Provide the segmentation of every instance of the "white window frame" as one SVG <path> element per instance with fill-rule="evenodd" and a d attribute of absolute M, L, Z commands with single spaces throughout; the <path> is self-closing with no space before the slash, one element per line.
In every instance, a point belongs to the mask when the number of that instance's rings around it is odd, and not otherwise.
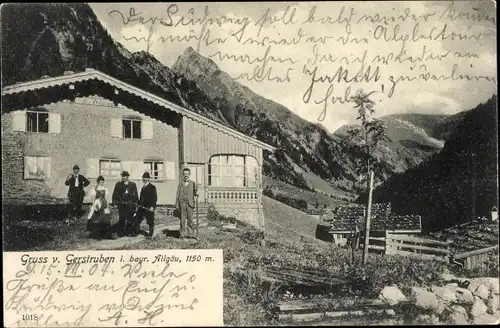
<path fill-rule="evenodd" d="M 50 177 L 50 173 L 51 167 L 50 157 L 44 156 L 24 156 L 24 165 L 26 166 L 27 157 L 28 158 L 32 158 L 36 159 L 37 171 L 35 175 L 27 175 L 27 171 L 25 166 L 23 175 L 25 180 L 45 180 L 49 178 Z M 45 174 L 40 174 L 38 171 L 42 171 L 44 169 L 43 167 L 44 161 L 47 161 L 49 166 L 45 172 Z"/>
<path fill-rule="evenodd" d="M 166 169 L 165 162 L 160 160 L 145 160 L 144 163 L 144 170 L 150 173 L 151 177 L 151 180 L 158 181 L 166 180 L 165 179 Z M 155 170 L 154 168 L 155 164 L 162 164 L 162 170 Z M 145 167 L 148 165 L 151 165 L 151 169 Z M 156 177 L 155 174 L 154 174 L 156 171 Z"/>
<path fill-rule="evenodd" d="M 50 116 L 49 112 L 45 111 L 31 110 L 26 110 L 26 117 L 25 121 L 26 127 L 26 131 L 32 133 L 50 133 Z M 29 119 L 29 114 L 36 114 L 37 116 L 37 122 L 36 131 L 33 131 L 28 128 L 30 127 L 28 123 Z M 40 120 L 39 118 L 40 114 L 43 114 L 47 116 L 47 131 L 38 131 L 40 130 L 40 126 L 39 124 Z"/>
<path fill-rule="evenodd" d="M 215 155 L 210 158 L 209 163 L 209 186 L 218 187 L 226 187 L 243 188 L 247 188 L 248 183 L 247 172 L 247 162 L 246 155 L 236 155 L 233 154 L 229 155 Z M 223 183 L 224 178 L 228 178 L 239 179 L 243 178 L 243 186 L 228 186 Z M 231 175 L 223 174 L 223 167 L 231 167 Z M 243 168 L 243 174 L 235 174 L 235 168 L 238 167 Z M 236 164 L 235 158 L 243 158 L 243 165 Z M 221 160 L 226 157 L 230 157 L 229 164 L 223 164 Z M 219 184 L 214 186 L 213 179 L 214 177 L 219 179 Z M 219 163 L 213 163 L 213 159 L 217 157 L 219 158 Z"/>
<path fill-rule="evenodd" d="M 143 139 L 143 135 L 144 135 L 142 127 L 142 119 L 138 118 L 133 118 L 126 117 L 122 118 L 122 137 L 125 139 L 138 140 Z M 134 131 L 133 126 L 134 122 L 139 122 L 140 136 L 139 138 L 134 138 L 133 131 Z M 125 130 L 125 126 L 124 122 L 126 121 L 130 121 L 130 136 L 132 137 L 126 137 Z"/>
<path fill-rule="evenodd" d="M 121 160 L 117 159 L 112 159 L 103 158 L 99 159 L 99 175 L 103 176 L 103 177 L 112 179 L 114 178 L 118 178 L 121 176 L 122 170 L 123 165 Z M 103 174 L 103 170 L 102 165 L 103 162 L 106 162 L 110 164 L 113 163 L 118 163 L 120 164 L 120 168 L 117 175 Z M 108 172 L 110 172 L 113 170 L 109 169 L 108 168 Z"/>

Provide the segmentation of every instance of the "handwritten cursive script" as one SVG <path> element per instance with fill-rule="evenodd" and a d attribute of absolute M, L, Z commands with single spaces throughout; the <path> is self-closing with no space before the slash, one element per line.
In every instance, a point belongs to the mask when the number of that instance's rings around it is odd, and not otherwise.
<path fill-rule="evenodd" d="M 287 84 L 286 88 L 304 105 L 320 108 L 319 121 L 325 120 L 328 104 L 343 104 L 351 101 L 351 90 L 362 88 L 379 93 L 386 99 L 392 98 L 400 92 L 434 89 L 439 83 L 480 83 L 493 89 L 497 80 L 493 70 L 481 69 L 495 51 L 493 47 L 496 28 L 495 18 L 485 9 L 478 6 L 464 6 L 451 2 L 431 8 L 422 4 L 388 2 L 375 6 L 364 6 L 356 4 L 320 4 L 312 3 L 292 5 L 287 4 L 280 7 L 262 5 L 248 14 L 242 9 L 225 13 L 219 8 L 213 10 L 211 5 L 167 5 L 152 17 L 144 15 L 132 7 L 127 11 L 112 10 L 109 15 L 123 25 L 138 24 L 149 29 L 149 34 L 123 35 L 124 40 L 142 45 L 149 50 L 153 44 L 160 45 L 158 53 L 165 47 L 178 45 L 193 46 L 198 53 L 212 60 L 237 80 L 249 85 Z M 258 89 L 272 96 L 272 88 L 262 87 Z M 219 76 L 211 74 L 211 82 Z M 153 25 L 159 28 L 153 31 Z"/>
<path fill-rule="evenodd" d="M 202 255 L 193 257 L 193 251 L 180 250 L 162 254 L 156 251 L 136 251 L 132 254 L 124 252 L 83 252 L 64 254 L 60 252 L 53 252 L 47 257 L 52 261 L 27 261 L 19 253 L 8 253 L 7 256 L 13 268 L 4 273 L 5 305 L 5 317 L 10 326 L 23 326 L 30 324 L 37 326 L 105 326 L 110 324 L 129 326 L 164 326 L 176 325 L 176 321 L 185 325 L 209 322 L 195 318 L 202 318 L 219 324 L 217 315 L 202 314 L 208 306 L 220 315 L 223 304 L 218 304 L 222 298 L 222 256 L 220 251 L 197 250 Z M 192 314 L 182 315 L 185 311 Z"/>

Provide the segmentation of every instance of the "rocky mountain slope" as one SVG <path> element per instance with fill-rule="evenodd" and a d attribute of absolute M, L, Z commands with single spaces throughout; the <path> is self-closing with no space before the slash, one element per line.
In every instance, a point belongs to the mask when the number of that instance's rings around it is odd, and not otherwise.
<path fill-rule="evenodd" d="M 401 173 L 412 167 L 417 165 L 442 149 L 444 142 L 434 138 L 428 134 L 427 129 L 412 122 L 413 115 L 393 115 L 379 118 L 387 128 L 386 132 L 391 141 L 382 141 L 375 151 L 375 156 L 385 163 L 387 163 L 393 172 Z M 342 127 L 334 133 L 336 136 L 345 139 L 347 143 L 349 139 L 348 130 L 353 128 L 356 129 L 361 127 L 354 125 Z M 430 126 L 430 122 L 438 122 L 443 120 L 443 116 L 425 115 L 426 121 Z"/>
<path fill-rule="evenodd" d="M 360 155 L 347 150 L 345 138 L 330 134 L 321 126 L 304 120 L 282 105 L 258 95 L 248 88 L 235 81 L 211 60 L 203 57 L 189 47 L 170 69 L 147 52 L 131 53 L 109 35 L 87 4 L 11 4 L 2 6 L 2 84 L 7 85 L 40 77 L 61 75 L 66 71 L 82 71 L 86 68 L 94 68 L 197 112 L 278 148 L 274 154 L 265 154 L 264 173 L 271 178 L 308 190 L 317 190 L 330 194 L 336 189 L 356 190 L 358 177 L 355 173 L 355 161 Z M 395 172 L 400 172 L 416 164 L 439 149 L 438 143 L 412 140 L 421 135 L 416 132 L 404 138 L 406 123 L 396 118 L 395 134 L 401 134 L 398 148 L 387 145 L 377 169 L 377 177 L 383 180 Z"/>
<path fill-rule="evenodd" d="M 498 120 L 497 97 L 493 96 L 486 102 L 467 112 L 458 114 L 463 117 L 446 141 L 443 150 L 418 166 L 400 174 L 396 174 L 376 189 L 373 194 L 374 202 L 391 202 L 394 210 L 404 214 L 422 214 L 422 223 L 425 230 L 436 230 L 469 221 L 478 216 L 490 216 L 491 207 L 498 206 L 498 191 L 497 186 L 498 170 L 497 166 L 498 160 Z M 362 195 L 360 201 L 365 199 L 367 195 Z"/>
<path fill-rule="evenodd" d="M 274 154 L 267 154 L 264 164 L 265 174 L 291 184 L 308 189 L 314 188 L 304 178 L 304 173 L 310 173 L 329 183 L 355 180 L 354 165 L 350 158 L 357 155 L 345 156 L 342 142 L 330 137 L 325 129 L 302 119 L 283 106 L 260 96 L 233 80 L 210 60 L 199 55 L 192 48 L 188 48 L 171 70 L 146 52 L 131 53 L 111 38 L 89 6 L 84 4 L 28 4 L 12 4 L 2 7 L 2 57 L 2 83 L 6 85 L 37 78 L 45 75 L 54 76 L 62 74 L 66 71 L 82 71 L 86 68 L 94 68 L 188 108 L 279 148 Z M 382 167 L 380 175 L 388 177 L 391 173 L 390 169 Z"/>

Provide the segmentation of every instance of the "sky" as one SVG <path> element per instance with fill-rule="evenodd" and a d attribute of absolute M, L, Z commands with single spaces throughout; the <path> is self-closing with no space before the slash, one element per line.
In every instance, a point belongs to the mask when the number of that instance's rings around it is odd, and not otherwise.
<path fill-rule="evenodd" d="M 399 113 L 452 114 L 472 108 L 491 97 L 496 91 L 496 29 L 495 4 L 489 1 L 425 2 L 374 2 L 342 2 L 188 3 L 125 3 L 121 4 L 101 3 L 91 5 L 99 19 L 114 39 L 131 51 L 148 51 L 169 68 L 190 45 L 202 55 L 211 59 L 230 76 L 259 94 L 282 104 L 298 115 L 312 122 L 319 123 L 331 132 L 343 125 L 356 123 L 357 113 L 351 98 L 360 88 L 369 93 L 375 102 L 375 117 Z"/>

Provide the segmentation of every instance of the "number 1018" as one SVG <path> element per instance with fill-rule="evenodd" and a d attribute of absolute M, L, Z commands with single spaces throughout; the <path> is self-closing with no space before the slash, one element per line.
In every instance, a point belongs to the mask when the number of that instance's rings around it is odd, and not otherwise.
<path fill-rule="evenodd" d="M 22 314 L 22 319 L 23 321 L 38 320 L 38 315 L 36 314 Z"/>

